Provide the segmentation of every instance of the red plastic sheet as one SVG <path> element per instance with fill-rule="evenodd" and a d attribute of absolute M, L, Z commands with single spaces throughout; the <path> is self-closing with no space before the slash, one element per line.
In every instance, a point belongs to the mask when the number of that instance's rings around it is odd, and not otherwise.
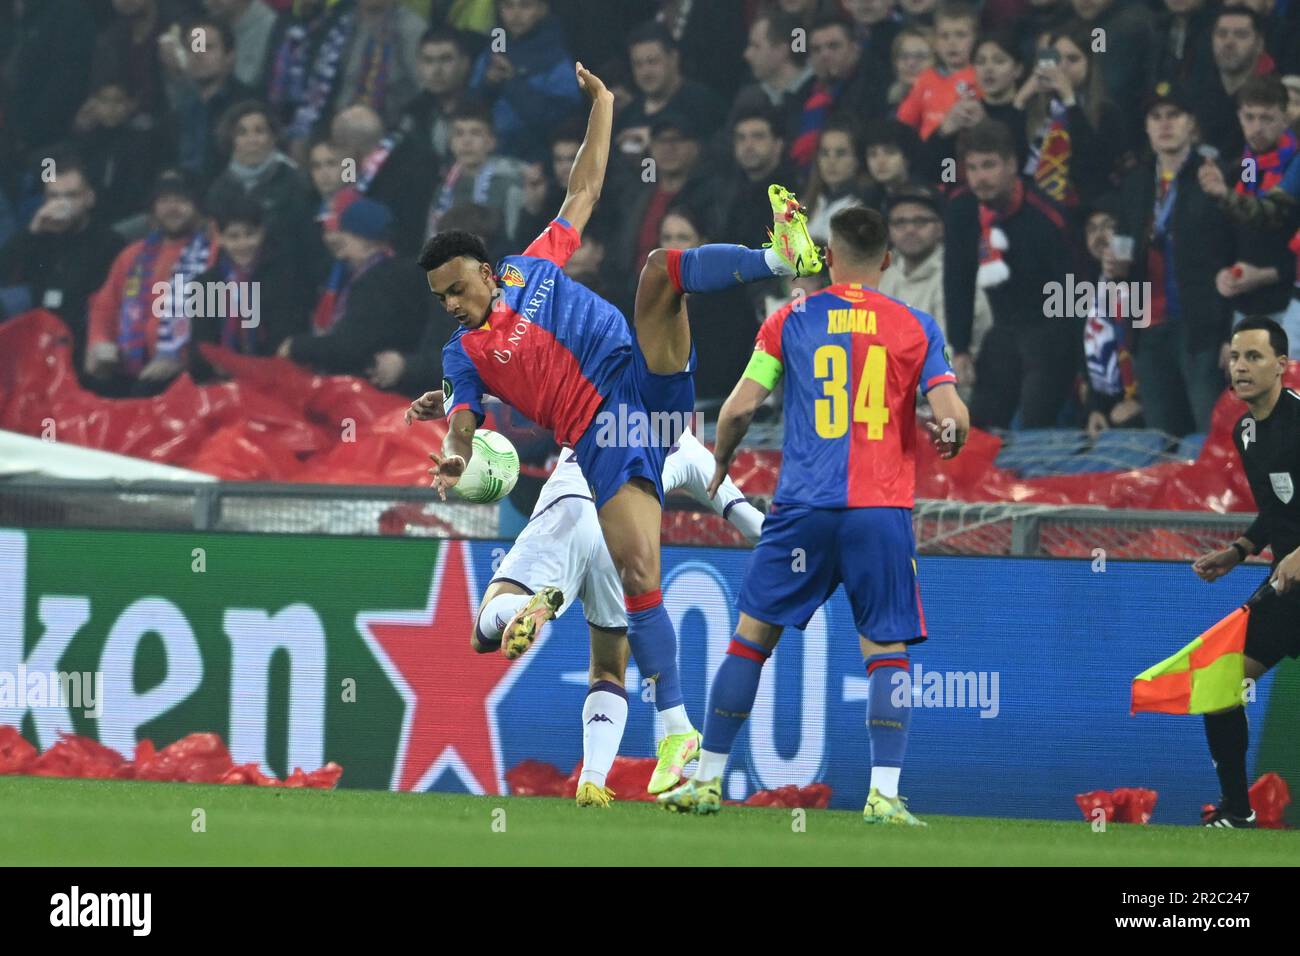
<path fill-rule="evenodd" d="M 199 386 L 183 374 L 160 395 L 145 399 L 104 399 L 80 387 L 71 367 L 70 338 L 59 318 L 37 310 L 0 324 L 0 428 L 35 436 L 48 435 L 48 423 L 53 422 L 55 440 L 196 470 L 229 480 L 411 485 L 427 482 L 428 452 L 440 447 L 446 428 L 442 422 L 404 424 L 407 399 L 377 390 L 355 377 L 313 375 L 285 359 L 245 357 L 214 346 L 202 345 L 204 356 L 234 377 L 228 382 Z"/>
<path fill-rule="evenodd" d="M 1107 822 L 1146 824 L 1151 821 L 1158 796 L 1156 791 L 1144 788 L 1118 788 L 1113 791 L 1098 790 L 1076 795 L 1075 799 L 1086 821 L 1093 822 L 1096 818 L 1096 810 L 1101 810 Z"/>
<path fill-rule="evenodd" d="M 237 784 L 299 788 L 334 789 L 344 769 L 334 762 L 307 773 L 297 767 L 285 781 L 261 773 L 255 764 L 235 765 L 220 735 L 209 733 L 191 734 L 159 750 L 148 739 L 138 743 L 133 761 L 128 761 L 114 749 L 79 735 L 61 734 L 58 742 L 41 754 L 11 726 L 0 726 L 0 773 L 88 779 L 117 779 L 220 784 Z"/>
<path fill-rule="evenodd" d="M 203 355 L 234 378 L 222 384 L 196 386 L 186 374 L 159 396 L 147 399 L 106 400 L 81 388 L 70 366 L 70 340 L 66 329 L 55 315 L 37 309 L 0 325 L 0 428 L 40 436 L 52 419 L 57 440 L 199 470 L 224 479 L 397 485 L 427 483 L 427 453 L 440 445 L 446 428 L 441 422 L 404 425 L 405 400 L 350 376 L 316 376 L 281 358 L 249 358 L 204 344 Z M 1250 511 L 1256 509 L 1231 439 L 1231 428 L 1246 406 L 1226 391 L 1216 407 L 1211 431 L 1196 462 L 1171 462 L 1124 472 L 1022 479 L 993 465 L 1001 444 L 996 436 L 974 430 L 964 451 L 951 462 L 940 461 L 920 428 L 917 435 L 917 498 L 1179 510 Z M 775 489 L 781 453 L 770 450 L 741 450 L 731 475 L 749 495 L 771 496 Z M 717 516 L 670 513 L 664 540 L 711 540 L 738 544 L 739 538 Z M 1300 363 L 1292 362 L 1285 382 L 1300 389 Z"/>

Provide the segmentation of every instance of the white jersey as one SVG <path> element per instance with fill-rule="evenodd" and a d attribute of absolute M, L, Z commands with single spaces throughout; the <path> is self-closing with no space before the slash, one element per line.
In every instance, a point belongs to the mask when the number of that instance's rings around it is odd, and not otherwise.
<path fill-rule="evenodd" d="M 572 450 L 564 448 L 559 462 L 543 487 L 529 521 L 498 568 L 492 580 L 508 581 L 533 592 L 545 586 L 559 587 L 565 599 L 558 613 L 563 614 L 575 598 L 582 600 L 588 623 L 604 630 L 621 631 L 628 627 L 621 583 L 603 539 L 590 488 Z M 762 517 L 728 477 L 713 500 L 706 493 L 715 469 L 713 454 L 687 431 L 665 461 L 663 480 L 665 493 L 682 488 L 736 526 L 753 543 L 761 532 Z"/>

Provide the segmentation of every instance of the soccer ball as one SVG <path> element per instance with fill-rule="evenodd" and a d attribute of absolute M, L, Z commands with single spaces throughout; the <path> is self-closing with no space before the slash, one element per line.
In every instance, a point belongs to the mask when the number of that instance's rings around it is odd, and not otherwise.
<path fill-rule="evenodd" d="M 489 429 L 478 429 L 472 439 L 473 453 L 463 474 L 452 490 L 461 499 L 477 503 L 490 503 L 498 501 L 510 493 L 518 479 L 520 468 L 519 456 L 514 446 L 505 436 Z M 445 441 L 443 455 L 452 453 Z"/>

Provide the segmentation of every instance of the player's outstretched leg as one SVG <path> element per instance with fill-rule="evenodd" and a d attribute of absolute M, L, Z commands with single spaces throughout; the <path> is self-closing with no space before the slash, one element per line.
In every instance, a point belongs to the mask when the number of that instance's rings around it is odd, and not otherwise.
<path fill-rule="evenodd" d="M 609 631 L 589 625 L 591 646 L 589 689 L 582 712 L 583 726 L 583 763 L 576 794 L 576 802 L 579 807 L 608 807 L 616 794 L 606 784 L 607 776 L 617 755 L 626 723 L 628 707 L 624 683 L 629 649 L 625 635 L 621 632 Z"/>
<path fill-rule="evenodd" d="M 1229 710 L 1204 714 L 1204 723 L 1207 740 L 1221 788 L 1221 801 L 1216 807 L 1203 813 L 1202 821 L 1205 827 L 1222 828 L 1256 828 L 1256 815 L 1250 804 L 1247 777 L 1247 757 L 1249 730 L 1245 707 L 1239 706 Z"/>
<path fill-rule="evenodd" d="M 540 632 L 542 625 L 555 618 L 564 603 L 564 596 L 558 587 L 543 587 L 521 604 L 502 631 L 502 651 L 508 660 L 515 660 L 527 651 Z"/>
<path fill-rule="evenodd" d="M 905 799 L 898 794 L 898 785 L 906 749 L 912 703 L 910 699 L 897 700 L 895 678 L 900 669 L 906 674 L 910 665 L 906 645 L 899 643 L 881 645 L 862 639 L 868 682 L 868 720 L 872 762 L 870 790 L 863 812 L 864 822 L 871 824 L 892 824 L 926 826 L 907 810 Z"/>
<path fill-rule="evenodd" d="M 639 344 L 652 374 L 672 374 L 684 370 L 690 355 L 690 331 L 682 300 L 686 294 L 715 292 L 777 276 L 806 276 L 822 271 L 821 254 L 807 231 L 807 215 L 792 193 L 777 184 L 768 189 L 773 212 L 772 242 L 760 250 L 732 244 L 710 244 L 687 250 L 654 250 L 646 262 L 639 280 L 633 317 Z"/>
<path fill-rule="evenodd" d="M 742 613 L 740 623 L 710 689 L 702 752 L 694 778 L 659 796 L 658 804 L 669 811 L 708 814 L 718 813 L 722 806 L 722 778 L 729 754 L 736 737 L 752 709 L 764 665 L 781 634 L 781 627 L 760 622 Z"/>
<path fill-rule="evenodd" d="M 677 658 L 677 641 L 674 626 L 663 604 L 660 588 L 660 560 L 659 537 L 662 511 L 657 492 L 647 480 L 635 478 L 627 482 L 600 508 L 599 516 L 607 547 L 622 583 L 628 617 L 628 642 L 641 674 L 653 682 L 654 703 L 667 733 L 658 748 L 658 762 L 648 788 L 651 793 L 660 793 L 680 781 L 684 765 L 697 758 L 701 737 L 691 724 L 684 704 Z"/>

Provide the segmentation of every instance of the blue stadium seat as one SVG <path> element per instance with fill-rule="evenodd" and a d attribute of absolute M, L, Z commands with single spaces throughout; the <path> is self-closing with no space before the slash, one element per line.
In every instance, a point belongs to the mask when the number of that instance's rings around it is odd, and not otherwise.
<path fill-rule="evenodd" d="M 1178 458 L 1182 459 L 1195 460 L 1200 454 L 1207 436 L 1204 432 L 1185 436 L 1178 446 L 1175 453 Z"/>

